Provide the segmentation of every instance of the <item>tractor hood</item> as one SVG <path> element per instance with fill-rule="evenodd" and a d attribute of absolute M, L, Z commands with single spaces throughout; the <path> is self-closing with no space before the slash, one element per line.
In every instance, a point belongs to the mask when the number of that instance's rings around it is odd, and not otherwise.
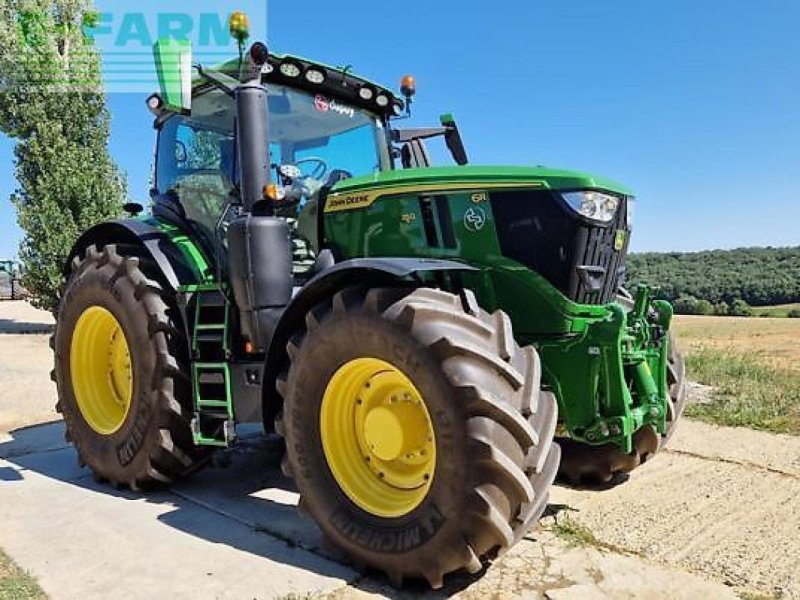
<path fill-rule="evenodd" d="M 449 187 L 456 184 L 481 186 L 487 184 L 517 184 L 521 187 L 528 186 L 556 190 L 595 189 L 630 196 L 631 190 L 615 181 L 581 172 L 540 167 L 496 166 L 453 166 L 396 170 L 345 180 L 337 184 L 333 190 L 335 194 L 345 194 L 360 191 L 379 191 L 383 188 L 393 188 L 418 187 L 433 191 L 440 185 Z"/>

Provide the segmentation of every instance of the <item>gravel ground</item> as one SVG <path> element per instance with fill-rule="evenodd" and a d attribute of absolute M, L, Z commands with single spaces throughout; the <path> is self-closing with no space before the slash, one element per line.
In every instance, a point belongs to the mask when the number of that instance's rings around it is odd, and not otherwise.
<path fill-rule="evenodd" d="M 635 472 L 627 483 L 614 489 L 589 493 L 562 487 L 555 488 L 551 501 L 569 505 L 572 519 L 590 529 L 599 540 L 636 553 L 649 559 L 672 566 L 706 574 L 736 588 L 783 598 L 800 598 L 800 438 L 754 431 L 748 429 L 720 427 L 684 420 L 669 449 Z"/>

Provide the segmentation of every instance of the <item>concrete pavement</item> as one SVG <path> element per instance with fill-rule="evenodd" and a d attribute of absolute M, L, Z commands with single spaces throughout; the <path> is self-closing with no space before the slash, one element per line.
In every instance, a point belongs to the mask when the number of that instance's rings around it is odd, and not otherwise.
<path fill-rule="evenodd" d="M 276 477 L 277 469 L 262 469 L 242 483 L 236 468 L 223 472 L 211 468 L 183 487 L 142 496 L 95 483 L 88 471 L 78 467 L 73 449 L 63 444 L 63 425 L 59 423 L 19 431 L 0 440 L 0 547 L 37 577 L 43 589 L 54 599 L 104 599 L 117 596 L 129 598 L 273 598 L 293 593 L 328 592 L 358 578 L 355 571 L 306 549 L 319 547 L 319 535 L 313 524 L 299 515 L 292 505 L 297 495 L 277 487 L 255 491 L 263 478 Z M 270 454 L 255 450 L 237 457 L 236 465 L 248 468 L 247 459 L 261 461 Z M 263 532 L 269 526 L 284 539 Z"/>

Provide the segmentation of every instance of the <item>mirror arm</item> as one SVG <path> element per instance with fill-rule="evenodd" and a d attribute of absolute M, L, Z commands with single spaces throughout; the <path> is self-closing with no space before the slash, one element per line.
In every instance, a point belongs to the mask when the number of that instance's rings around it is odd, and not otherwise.
<path fill-rule="evenodd" d="M 222 91 L 232 98 L 235 97 L 235 90 L 239 83 L 237 80 L 224 74 L 209 70 L 206 70 L 201 64 L 195 65 L 195 66 L 200 76 L 207 80 L 218 89 Z"/>
<path fill-rule="evenodd" d="M 439 127 L 435 128 L 405 129 L 396 129 L 392 130 L 393 138 L 396 143 L 402 143 L 409 142 L 414 140 L 427 139 L 440 136 L 445 136 L 448 131 L 446 127 Z"/>

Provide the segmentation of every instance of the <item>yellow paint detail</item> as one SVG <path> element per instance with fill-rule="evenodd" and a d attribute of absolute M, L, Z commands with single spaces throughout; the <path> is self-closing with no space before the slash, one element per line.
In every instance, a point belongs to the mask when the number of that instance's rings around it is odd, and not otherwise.
<path fill-rule="evenodd" d="M 615 235 L 614 247 L 616 251 L 620 251 L 624 248 L 627 237 L 627 233 L 623 230 L 618 230 Z"/>
<path fill-rule="evenodd" d="M 331 213 L 370 207 L 378 198 L 389 195 L 422 193 L 431 192 L 446 192 L 469 191 L 477 189 L 504 189 L 537 188 L 543 187 L 544 183 L 540 181 L 532 181 L 530 182 L 500 183 L 493 184 L 457 183 L 416 185 L 410 184 L 403 186 L 382 188 L 375 190 L 349 194 L 345 193 L 331 194 L 325 204 L 324 213 Z"/>
<path fill-rule="evenodd" d="M 331 378 L 325 390 L 320 412 L 320 430 L 325 458 L 337 483 L 348 498 L 359 507 L 372 515 L 388 518 L 396 518 L 408 514 L 421 504 L 430 490 L 436 468 L 436 447 L 434 427 L 424 400 L 410 379 L 399 369 L 387 362 L 374 358 L 359 358 L 346 363 Z"/>
<path fill-rule="evenodd" d="M 484 192 L 474 193 L 471 197 L 471 201 L 476 204 L 481 203 L 488 201 L 489 197 L 488 193 Z"/>
<path fill-rule="evenodd" d="M 118 431 L 124 423 L 130 410 L 133 393 L 133 382 L 132 363 L 127 339 L 118 321 L 110 311 L 100 306 L 92 306 L 84 311 L 79 318 L 73 331 L 70 352 L 70 373 L 73 391 L 80 411 L 87 424 L 96 432 L 102 435 L 110 435 Z"/>

